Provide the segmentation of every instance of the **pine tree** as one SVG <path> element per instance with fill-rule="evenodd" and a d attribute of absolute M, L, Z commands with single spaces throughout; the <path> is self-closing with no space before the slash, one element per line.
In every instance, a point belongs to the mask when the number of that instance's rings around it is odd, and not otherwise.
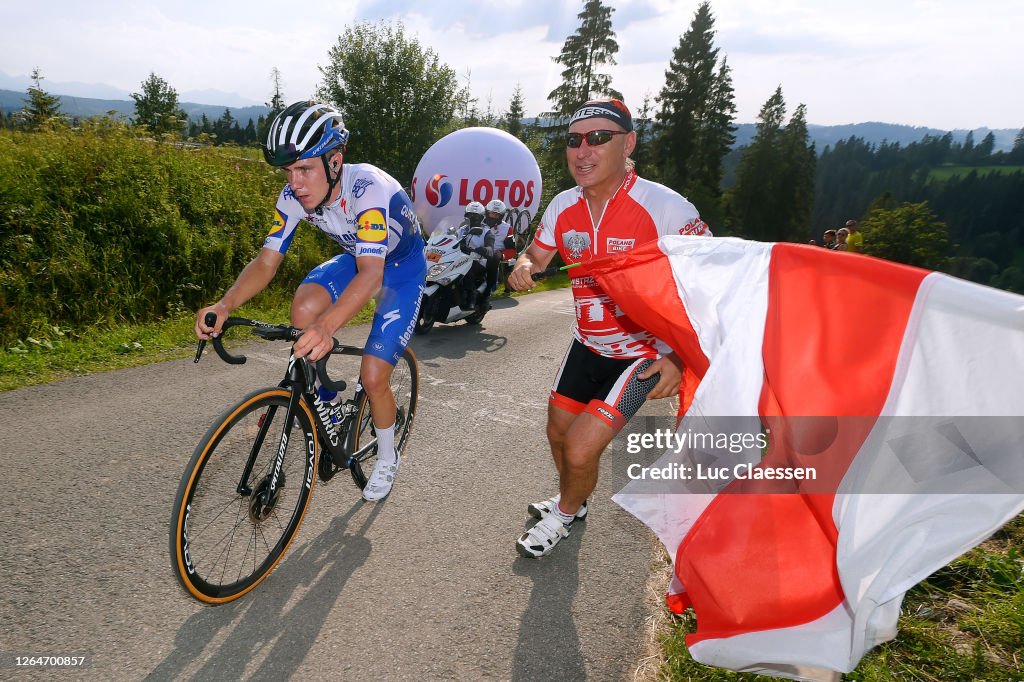
<path fill-rule="evenodd" d="M 233 127 L 238 125 L 229 108 L 225 108 L 224 112 L 220 118 L 212 125 L 219 144 L 224 144 L 235 140 Z"/>
<path fill-rule="evenodd" d="M 781 231 L 776 238 L 802 242 L 812 234 L 811 214 L 814 200 L 816 161 L 814 145 L 809 139 L 806 118 L 806 105 L 799 104 L 781 136 L 781 158 L 780 162 L 782 171 L 778 175 L 778 185 L 777 192 L 782 203 L 781 209 L 785 220 L 781 225 Z"/>
<path fill-rule="evenodd" d="M 737 172 L 737 182 L 731 193 L 730 202 L 731 211 L 737 222 L 733 227 L 740 236 L 768 241 L 777 239 L 780 231 L 776 212 L 778 201 L 774 188 L 775 180 L 779 171 L 779 140 L 782 134 L 785 112 L 785 103 L 780 85 L 761 108 L 756 126 L 757 132 L 749 145 L 743 151 Z"/>
<path fill-rule="evenodd" d="M 142 92 L 130 94 L 135 103 L 135 115 L 133 120 L 136 125 L 146 125 L 153 133 L 181 133 L 186 127 L 188 120 L 187 114 L 179 107 L 178 94 L 167 82 L 152 72 L 142 84 Z"/>
<path fill-rule="evenodd" d="M 270 121 L 278 113 L 286 108 L 283 91 L 282 92 L 281 75 L 279 70 L 276 66 L 271 69 L 272 94 L 270 101 L 265 104 L 270 110 L 267 117 Z"/>
<path fill-rule="evenodd" d="M 524 103 L 524 99 L 521 87 L 519 83 L 517 83 L 510 102 L 508 111 L 503 118 L 502 127 L 508 132 L 514 136 L 521 138 L 524 127 L 522 121 L 525 116 Z"/>
<path fill-rule="evenodd" d="M 558 57 L 553 60 L 565 67 L 561 73 L 562 83 L 547 96 L 555 105 L 549 115 L 559 118 L 569 117 L 583 102 L 595 97 L 608 96 L 622 99 L 621 93 L 611 87 L 611 76 L 597 70 L 603 65 L 616 65 L 614 55 L 619 51 L 611 23 L 612 8 L 604 6 L 600 0 L 586 0 L 583 11 L 577 15 L 581 23 L 576 32 L 567 38 Z"/>
<path fill-rule="evenodd" d="M 662 179 L 659 170 L 649 161 L 652 157 L 652 127 L 653 98 L 649 92 L 645 92 L 639 108 L 634 113 L 634 126 L 637 136 L 637 143 L 632 155 L 637 172 L 648 179 L 658 181 Z"/>
<path fill-rule="evenodd" d="M 662 181 L 687 195 L 697 203 L 703 213 L 718 215 L 723 159 L 735 141 L 733 120 L 736 112 L 730 68 L 725 57 L 719 60 L 719 49 L 714 46 L 714 19 L 708 2 L 703 2 L 698 8 L 693 20 L 674 51 L 659 98 L 661 105 L 657 115 L 657 159 Z"/>
<path fill-rule="evenodd" d="M 32 130 L 37 130 L 60 116 L 60 107 L 59 98 L 44 91 L 41 86 L 41 82 L 44 78 L 38 67 L 33 70 L 31 77 L 35 84 L 26 91 L 29 97 L 24 108 L 26 125 Z"/>

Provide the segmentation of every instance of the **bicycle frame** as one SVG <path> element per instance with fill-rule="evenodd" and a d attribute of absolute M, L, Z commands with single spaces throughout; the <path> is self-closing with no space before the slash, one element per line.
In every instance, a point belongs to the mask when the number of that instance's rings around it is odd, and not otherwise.
<path fill-rule="evenodd" d="M 351 469 L 356 459 L 372 449 L 376 443 L 375 439 L 370 440 L 357 450 L 352 452 L 349 435 L 356 419 L 356 409 L 362 389 L 358 384 L 354 397 L 343 402 L 339 423 L 332 421 L 330 408 L 320 397 L 314 386 L 315 373 L 320 373 L 322 383 L 335 390 L 343 391 L 347 388 L 345 382 L 324 381 L 326 357 L 318 362 L 315 370 L 306 359 L 290 356 L 285 378 L 279 383 L 279 387 L 288 389 L 291 395 L 285 414 L 285 425 L 272 469 L 272 474 L 268 488 L 263 493 L 265 502 L 275 499 L 279 478 L 291 432 L 294 416 L 298 410 L 299 401 L 304 399 L 316 416 L 314 423 L 315 436 L 322 445 L 321 457 L 328 456 L 331 467 L 319 467 L 319 477 L 325 482 L 341 469 Z M 273 407 L 264 416 L 237 488 L 239 494 L 247 496 L 253 493 L 249 480 L 256 458 L 263 445 L 278 408 Z M 362 348 L 340 345 L 331 354 L 362 356 Z M 306 448 L 307 455 L 312 461 L 316 447 L 311 439 Z M 313 482 L 307 479 L 306 484 L 309 488 Z"/>

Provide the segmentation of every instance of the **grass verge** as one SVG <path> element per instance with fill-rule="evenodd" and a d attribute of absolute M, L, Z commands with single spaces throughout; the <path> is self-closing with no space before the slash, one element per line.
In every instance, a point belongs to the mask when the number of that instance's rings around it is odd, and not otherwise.
<path fill-rule="evenodd" d="M 189 312 L 164 320 L 144 324 L 110 323 L 77 333 L 54 326 L 39 327 L 12 347 L 0 350 L 0 392 L 46 383 L 70 377 L 188 357 L 195 353 L 196 340 L 193 330 L 196 314 Z M 286 322 L 289 318 L 289 303 L 256 305 L 250 303 L 236 311 L 234 315 L 272 322 Z M 373 308 L 372 303 L 362 310 L 350 324 L 359 324 L 372 320 Z"/>
<path fill-rule="evenodd" d="M 1024 681 L 1024 560 L 1020 551 L 1024 544 L 1024 519 L 1023 515 L 1017 517 L 983 543 L 936 572 L 908 592 L 902 605 L 898 637 L 868 652 L 855 671 L 842 677 L 851 682 L 911 681 L 932 682 Z M 768 681 L 776 678 L 733 672 L 701 665 L 691 658 L 685 646 L 685 636 L 697 629 L 692 609 L 679 616 L 669 616 L 659 625 L 662 659 L 655 675 L 645 675 L 646 679 L 678 681 Z"/>
<path fill-rule="evenodd" d="M 194 353 L 196 340 L 193 332 L 195 313 L 190 311 L 164 320 L 143 324 L 109 322 L 90 329 L 76 332 L 56 326 L 44 325 L 35 328 L 25 337 L 9 348 L 0 349 L 0 392 L 28 386 L 47 383 L 70 377 L 188 357 Z M 250 303 L 237 310 L 235 315 L 273 322 L 288 321 L 290 302 L 272 303 Z M 533 292 L 568 287 L 568 277 L 561 273 L 538 283 Z M 362 310 L 350 324 L 366 323 L 372 319 L 374 308 L 371 303 Z M 512 296 L 520 296 L 530 292 L 514 292 Z"/>

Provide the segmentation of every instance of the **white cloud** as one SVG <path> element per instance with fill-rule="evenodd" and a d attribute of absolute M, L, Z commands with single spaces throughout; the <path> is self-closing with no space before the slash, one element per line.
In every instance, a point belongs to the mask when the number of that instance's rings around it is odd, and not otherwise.
<path fill-rule="evenodd" d="M 431 48 L 462 77 L 470 70 L 472 89 L 484 107 L 489 96 L 496 111 L 506 108 L 516 83 L 521 83 L 528 115 L 548 109 L 547 93 L 559 84 L 559 66 L 553 62 L 567 36 L 576 30 L 583 0 L 459 0 L 433 4 L 403 0 L 327 0 L 310 7 L 292 7 L 268 0 L 226 1 L 191 0 L 170 4 L 145 1 L 98 0 L 83 5 L 67 3 L 58 12 L 38 4 L 4 2 L 5 40 L 0 46 L 0 63 L 10 75 L 26 75 L 38 65 L 49 82 L 101 83 L 135 92 L 152 70 L 181 92 L 217 90 L 260 103 L 270 98 L 270 68 L 279 67 L 288 100 L 311 96 L 321 78 L 318 70 L 345 27 L 358 20 L 404 20 L 410 33 Z M 877 120 L 937 127 L 1019 127 L 1024 124 L 1024 90 L 1016 86 L 1024 69 L 1016 33 L 1024 14 L 1020 0 L 976 0 L 968 6 L 957 0 L 865 0 L 855 3 L 826 0 L 715 0 L 716 42 L 732 66 L 740 121 L 751 121 L 779 83 L 790 106 L 806 102 L 810 122 L 826 124 Z M 673 0 L 605 0 L 616 9 L 612 17 L 620 48 L 613 83 L 636 109 L 645 93 L 658 94 L 673 50 L 690 23 L 698 3 Z"/>

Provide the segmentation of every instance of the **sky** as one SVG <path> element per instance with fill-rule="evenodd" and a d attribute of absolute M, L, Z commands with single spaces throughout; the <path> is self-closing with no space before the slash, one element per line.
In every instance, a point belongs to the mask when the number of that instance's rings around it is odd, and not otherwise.
<path fill-rule="evenodd" d="M 57 94 L 127 99 L 152 72 L 168 82 L 184 101 L 233 106 L 264 103 L 270 99 L 272 67 L 279 69 L 287 102 L 314 96 L 331 50 L 346 27 L 360 21 L 403 21 L 407 33 L 438 54 L 478 99 L 480 110 L 506 111 L 517 83 L 522 89 L 527 117 L 550 109 L 547 94 L 560 83 L 560 66 L 554 62 L 566 38 L 577 29 L 584 0 L 322 0 L 312 3 L 258 0 L 111 0 L 31 2 L 0 0 L 0 88 L 21 90 L 34 67 L 41 69 L 44 90 Z M 865 0 L 712 0 L 716 45 L 731 66 L 739 123 L 755 122 L 760 108 L 780 84 L 789 114 L 802 102 L 811 124 L 831 125 L 876 121 L 942 129 L 1024 128 L 1024 54 L 1019 33 L 1024 21 L 1024 2 L 1017 0 Z M 699 2 L 695 0 L 606 0 L 619 46 L 616 65 L 604 68 L 635 112 L 646 95 L 658 96 L 673 52 L 691 22 Z"/>

